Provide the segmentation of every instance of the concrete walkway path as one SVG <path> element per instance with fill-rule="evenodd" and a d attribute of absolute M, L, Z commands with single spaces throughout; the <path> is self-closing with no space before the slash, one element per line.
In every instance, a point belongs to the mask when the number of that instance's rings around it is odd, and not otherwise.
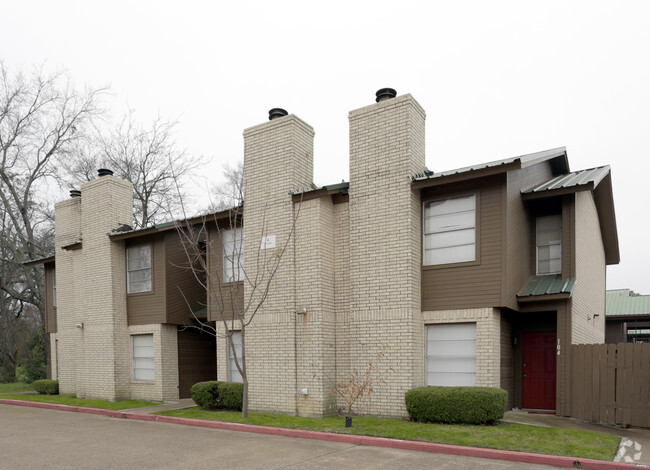
<path fill-rule="evenodd" d="M 125 409 L 119 411 L 128 412 L 143 413 L 148 414 L 162 411 L 166 411 L 190 408 L 196 406 L 195 402 L 190 398 L 186 398 L 184 399 L 180 399 L 176 401 L 170 401 L 166 402 L 156 405 L 145 407 Z"/>

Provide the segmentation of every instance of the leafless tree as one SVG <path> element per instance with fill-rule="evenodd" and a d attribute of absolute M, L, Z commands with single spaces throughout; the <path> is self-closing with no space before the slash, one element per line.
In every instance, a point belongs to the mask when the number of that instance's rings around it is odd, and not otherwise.
<path fill-rule="evenodd" d="M 188 262 L 187 266 L 206 292 L 206 298 L 211 310 L 211 315 L 222 328 L 194 317 L 196 324 L 188 327 L 198 328 L 217 337 L 225 338 L 233 355 L 234 361 L 243 383 L 242 417 L 246 418 L 248 414 L 249 379 L 247 365 L 246 332 L 263 306 L 272 288 L 272 283 L 281 265 L 283 257 L 291 243 L 300 211 L 300 203 L 295 213 L 286 239 L 273 250 L 265 250 L 261 244 L 257 246 L 255 257 L 251 267 L 243 267 L 244 249 L 241 229 L 243 217 L 243 204 L 215 214 L 198 219 L 186 220 L 177 224 L 177 228 Z M 211 255 L 221 257 L 223 252 L 224 270 L 210 269 L 209 259 Z M 241 344 L 236 344 L 233 338 L 235 331 L 240 333 Z M 266 233 L 266 221 L 263 221 L 259 239 Z M 233 171 L 230 178 L 236 177 L 241 172 Z M 207 240 L 207 247 L 201 240 Z M 224 253 L 221 248 L 228 246 Z M 238 180 L 232 184 L 237 187 Z"/>
<path fill-rule="evenodd" d="M 190 156 L 178 146 L 175 140 L 176 122 L 157 118 L 146 128 L 137 123 L 134 111 L 129 111 L 118 124 L 107 130 L 97 127 L 94 133 L 76 146 L 76 155 L 65 167 L 68 179 L 73 186 L 95 178 L 97 168 L 107 168 L 113 170 L 116 176 L 134 184 L 134 216 L 135 228 L 140 228 L 178 216 L 182 210 L 181 200 L 187 201 L 186 187 L 191 176 L 203 163 L 203 158 Z"/>
<path fill-rule="evenodd" d="M 23 262 L 43 256 L 49 247 L 48 242 L 52 233 L 52 219 L 47 210 L 46 200 L 37 195 L 47 192 L 47 185 L 54 181 L 57 166 L 69 156 L 76 143 L 85 138 L 91 120 L 101 112 L 97 102 L 104 89 L 76 91 L 64 74 L 47 75 L 42 71 L 38 70 L 27 76 L 20 73 L 12 74 L 0 62 L 0 222 L 3 226 L 0 241 L 1 269 L 0 290 L 17 302 L 8 303 L 14 315 L 20 315 L 24 303 L 35 305 L 43 316 L 44 311 L 42 295 L 42 271 L 37 267 L 23 267 Z"/>
<path fill-rule="evenodd" d="M 213 187 L 211 196 L 213 200 L 209 209 L 212 212 L 222 211 L 231 208 L 240 206 L 243 202 L 244 187 L 243 184 L 243 161 L 239 161 L 233 165 L 228 164 L 224 165 L 223 170 L 224 181 L 218 184 Z"/>

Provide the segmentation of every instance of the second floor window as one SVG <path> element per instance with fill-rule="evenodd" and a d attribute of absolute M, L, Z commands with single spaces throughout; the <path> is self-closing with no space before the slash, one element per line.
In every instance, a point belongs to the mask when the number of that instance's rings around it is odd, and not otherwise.
<path fill-rule="evenodd" d="M 231 282 L 242 281 L 244 277 L 243 262 L 244 258 L 243 247 L 243 233 L 240 227 L 235 229 L 223 230 L 221 233 L 223 245 L 223 282 Z"/>
<path fill-rule="evenodd" d="M 537 271 L 537 275 L 554 274 L 561 274 L 561 257 L 562 247 L 561 242 L 562 236 L 561 215 L 553 215 L 551 216 L 538 217 L 536 220 L 536 229 Z"/>
<path fill-rule="evenodd" d="M 426 202 L 424 204 L 424 265 L 438 265 L 472 261 L 476 261 L 476 194 Z"/>
<path fill-rule="evenodd" d="M 151 245 L 141 245 L 127 248 L 127 293 L 131 293 L 148 292 L 152 290 L 152 260 Z"/>

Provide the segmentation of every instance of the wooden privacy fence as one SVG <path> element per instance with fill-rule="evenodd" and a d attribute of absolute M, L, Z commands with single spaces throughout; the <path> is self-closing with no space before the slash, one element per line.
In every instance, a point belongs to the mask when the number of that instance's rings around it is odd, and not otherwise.
<path fill-rule="evenodd" d="M 572 418 L 601 423 L 650 427 L 650 344 L 619 343 L 611 344 L 571 345 L 569 376 L 566 383 L 570 385 L 570 404 L 567 408 Z"/>

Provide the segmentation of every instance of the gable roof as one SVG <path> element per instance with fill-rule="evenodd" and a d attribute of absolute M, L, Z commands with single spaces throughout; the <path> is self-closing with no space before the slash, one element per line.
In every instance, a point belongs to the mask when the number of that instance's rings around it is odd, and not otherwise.
<path fill-rule="evenodd" d="M 414 187 L 426 187 L 433 186 L 491 175 L 524 168 L 546 161 L 550 161 L 554 174 L 561 174 L 569 172 L 569 167 L 566 149 L 565 147 L 557 148 L 510 158 L 470 166 L 436 173 L 427 171 L 421 174 L 414 175 L 411 179 Z"/>
<path fill-rule="evenodd" d="M 606 291 L 606 316 L 650 315 L 650 295 L 640 295 L 633 292 L 629 289 L 619 289 L 615 290 L 610 290 Z"/>
<path fill-rule="evenodd" d="M 599 223 L 605 251 L 606 265 L 619 264 L 620 257 L 617 228 L 611 178 L 611 167 L 607 165 L 600 167 L 578 171 L 556 176 L 550 180 L 521 191 L 522 199 L 529 200 L 547 198 L 584 191 L 592 191 L 594 201 L 598 215 Z"/>

